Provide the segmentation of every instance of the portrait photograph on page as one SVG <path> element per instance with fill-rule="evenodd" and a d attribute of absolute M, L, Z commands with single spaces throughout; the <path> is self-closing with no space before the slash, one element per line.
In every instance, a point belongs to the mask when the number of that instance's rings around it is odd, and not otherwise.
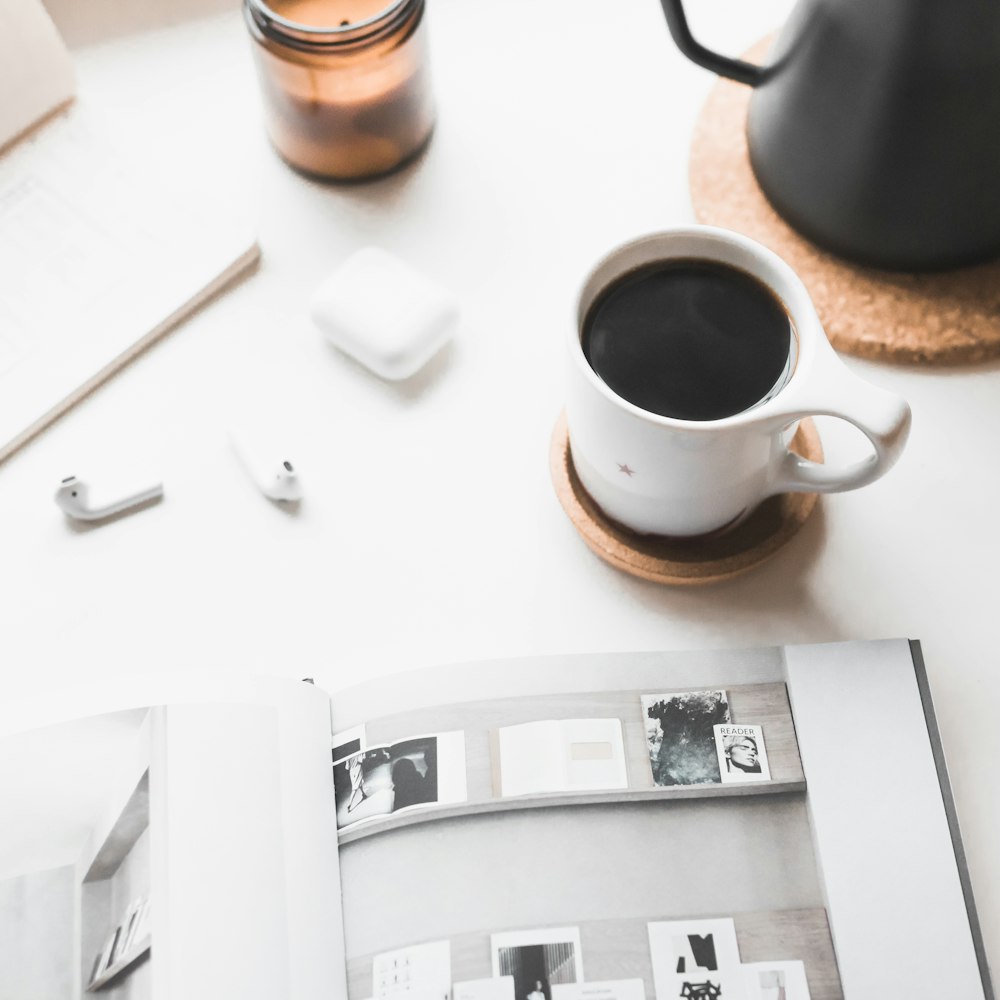
<path fill-rule="evenodd" d="M 714 726 L 716 751 L 723 784 L 771 780 L 762 727 L 755 725 L 741 725 L 727 724 Z"/>
<path fill-rule="evenodd" d="M 583 972 L 579 928 L 567 927 L 500 933 L 491 935 L 491 945 L 494 976 L 513 976 L 515 1000 L 553 1000 L 552 987 L 557 984 L 583 983 Z"/>
<path fill-rule="evenodd" d="M 641 698 L 653 782 L 658 786 L 717 784 L 722 781 L 715 745 L 714 726 L 731 722 L 728 697 L 722 689 L 664 694 L 643 694 Z"/>

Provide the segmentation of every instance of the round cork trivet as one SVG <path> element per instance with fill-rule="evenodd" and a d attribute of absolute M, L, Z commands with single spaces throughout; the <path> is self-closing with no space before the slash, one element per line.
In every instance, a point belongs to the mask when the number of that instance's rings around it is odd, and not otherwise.
<path fill-rule="evenodd" d="M 855 265 L 826 253 L 790 228 L 772 207 L 756 181 L 749 160 L 745 128 L 751 88 L 722 78 L 714 87 L 698 118 L 693 137 L 689 168 L 690 189 L 697 221 L 736 230 L 769 247 L 789 263 L 806 284 L 831 342 L 837 350 L 867 358 L 901 363 L 960 364 L 977 362 L 1000 355 L 1000 261 L 948 271 L 913 273 L 878 270 Z M 764 39 L 746 54 L 748 61 L 764 62 L 771 39 Z"/>
<path fill-rule="evenodd" d="M 563 413 L 554 428 L 550 450 L 550 469 L 557 495 L 564 510 L 591 550 L 609 564 L 631 575 L 655 582 L 674 585 L 701 585 L 727 580 L 759 566 L 778 552 L 801 529 L 819 499 L 815 493 L 788 493 L 766 499 L 744 520 L 729 530 L 687 539 L 637 533 L 609 518 L 588 495 L 574 469 L 569 442 L 566 418 Z M 823 452 L 818 433 L 809 418 L 802 420 L 790 446 L 795 453 L 814 462 L 823 462 Z"/>

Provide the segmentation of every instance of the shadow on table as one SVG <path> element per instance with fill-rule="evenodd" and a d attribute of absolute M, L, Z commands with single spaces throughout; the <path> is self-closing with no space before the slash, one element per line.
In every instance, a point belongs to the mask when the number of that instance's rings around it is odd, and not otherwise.
<path fill-rule="evenodd" d="M 795 537 L 771 559 L 762 565 L 728 581 L 700 586 L 665 586 L 618 574 L 637 602 L 648 608 L 668 610 L 675 615 L 679 612 L 709 625 L 717 619 L 720 607 L 724 609 L 727 625 L 737 627 L 742 623 L 760 623 L 779 616 L 785 620 L 792 611 L 798 627 L 782 633 L 781 642 L 816 641 L 818 636 L 827 641 L 856 638 L 842 621 L 832 618 L 805 583 L 809 570 L 820 558 L 827 542 L 826 515 L 821 497 L 820 503 Z"/>

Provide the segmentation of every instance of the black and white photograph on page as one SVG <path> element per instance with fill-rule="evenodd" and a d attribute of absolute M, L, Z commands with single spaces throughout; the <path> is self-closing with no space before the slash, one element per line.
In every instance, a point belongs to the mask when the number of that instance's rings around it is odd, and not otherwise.
<path fill-rule="evenodd" d="M 513 976 L 515 1000 L 553 1000 L 552 987 L 557 984 L 583 982 L 583 973 L 579 927 L 563 927 L 500 933 L 491 935 L 491 945 L 494 976 Z"/>
<path fill-rule="evenodd" d="M 715 746 L 713 726 L 731 722 L 728 698 L 722 689 L 664 694 L 643 694 L 641 700 L 653 779 L 657 786 L 716 784 L 722 781 Z"/>
<path fill-rule="evenodd" d="M 366 741 L 365 726 L 362 724 L 345 731 L 333 734 L 331 742 L 331 761 L 335 764 L 364 750 L 367 745 Z"/>
<path fill-rule="evenodd" d="M 734 922 L 729 918 L 720 919 L 649 922 L 648 929 L 654 981 L 657 1000 L 680 998 L 718 998 L 722 1000 L 746 1000 Z"/>
<path fill-rule="evenodd" d="M 338 829 L 361 821 L 389 815 L 409 807 L 463 801 L 466 797 L 464 772 L 465 766 L 464 735 L 461 731 L 416 737 L 390 744 L 371 747 L 335 763 L 333 767 Z"/>
<path fill-rule="evenodd" d="M 722 784 L 771 780 L 762 727 L 755 725 L 741 725 L 729 724 L 714 726 L 715 743 Z"/>

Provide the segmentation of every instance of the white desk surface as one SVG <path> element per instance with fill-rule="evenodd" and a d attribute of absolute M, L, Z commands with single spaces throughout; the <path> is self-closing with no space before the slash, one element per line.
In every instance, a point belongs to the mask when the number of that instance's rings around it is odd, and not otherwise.
<path fill-rule="evenodd" d="M 261 270 L 168 337 L 0 468 L 3 635 L 0 680 L 3 699 L 137 671 L 220 665 L 301 677 L 343 667 L 344 682 L 425 664 L 544 652 L 758 645 L 894 636 L 923 640 L 988 948 L 1000 966 L 1000 874 L 995 758 L 1000 754 L 1000 668 L 995 646 L 1000 365 L 934 372 L 847 360 L 852 369 L 910 399 L 915 421 L 907 453 L 886 479 L 860 492 L 829 497 L 789 548 L 759 571 L 714 588 L 678 590 L 633 580 L 597 561 L 577 536 L 555 498 L 547 469 L 549 434 L 562 405 L 564 345 L 578 283 L 595 259 L 624 238 L 692 220 L 686 180 L 689 132 L 714 78 L 677 54 L 655 0 L 508 0 L 429 0 L 439 124 L 425 157 L 396 177 L 365 185 L 327 188 L 297 176 L 274 156 L 264 137 L 246 33 L 238 13 L 215 0 L 128 4 L 123 0 L 51 0 L 50 8 L 76 51 L 82 99 L 102 103 L 126 139 L 259 213 Z M 464 315 L 453 348 L 407 385 L 383 383 L 324 344 L 303 307 L 314 285 L 352 250 L 371 242 L 398 253 L 459 293 Z M 261 400 L 287 428 L 288 454 L 302 470 L 307 496 L 298 516 L 289 516 L 254 492 L 227 447 L 226 427 L 232 409 L 247 400 Z M 130 469 L 140 456 L 165 480 L 165 502 L 97 529 L 73 529 L 51 500 L 60 477 Z M 708 44 L 736 54 L 782 21 L 787 0 L 691 2 L 692 29 Z M 828 457 L 848 456 L 862 447 L 855 433 L 821 420 Z M 154 6 L 177 24 L 138 31 Z"/>

